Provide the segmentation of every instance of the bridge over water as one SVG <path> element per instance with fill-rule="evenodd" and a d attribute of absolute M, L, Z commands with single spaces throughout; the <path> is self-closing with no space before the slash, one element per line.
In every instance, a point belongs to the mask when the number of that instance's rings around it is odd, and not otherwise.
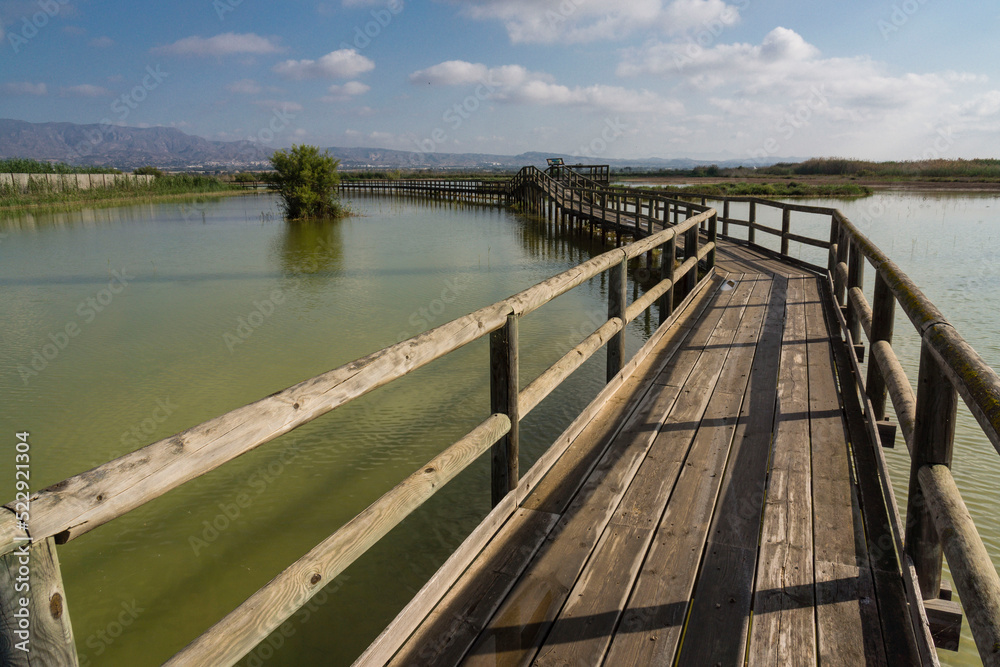
<path fill-rule="evenodd" d="M 699 197 L 679 199 L 648 191 L 608 187 L 606 166 L 524 168 L 510 181 L 397 180 L 344 183 L 345 188 L 520 206 L 570 234 L 613 235 L 617 247 L 504 300 L 35 493 L 26 532 L 13 501 L 0 519 L 0 547 L 9 581 L 0 600 L 1 652 L 11 664 L 78 664 L 55 549 L 195 477 L 482 337 L 490 337 L 491 416 L 293 564 L 173 658 L 169 664 L 234 664 L 431 495 L 481 455 L 492 457 L 492 511 L 358 660 L 358 664 L 887 664 L 938 664 L 935 646 L 955 647 L 964 612 L 985 664 L 1000 664 L 1000 581 L 950 473 L 957 400 L 962 399 L 1000 452 L 1000 379 L 900 269 L 836 210 L 751 199 L 724 199 L 721 213 Z M 520 376 L 519 321 L 551 300 L 603 272 L 608 284 L 608 319 L 553 366 L 527 383 Z M 518 470 L 519 422 L 571 373 L 606 347 L 607 385 L 528 471 Z M 13 580 L 21 551 L 29 551 L 45 595 L 31 598 L 36 639 L 30 660 L 11 648 L 17 637 Z M 893 329 L 907 321 L 922 335 L 922 350 L 915 394 L 892 349 Z M 661 325 L 633 357 L 625 356 L 623 328 L 655 304 Z M 904 442 L 913 462 L 909 480 L 890 480 L 881 449 Z M 639 266 L 657 277 L 641 296 L 628 299 L 628 272 Z M 829 257 L 825 267 L 790 257 L 791 243 L 820 248 Z M 799 229 L 798 216 L 824 219 L 830 236 L 818 239 Z M 941 585 L 942 555 L 947 557 L 963 607 Z M 904 525 L 891 486 L 909 484 Z M 756 219 L 763 207 L 780 210 L 781 227 Z M 748 203 L 747 220 L 730 217 L 731 201 Z M 874 300 L 869 304 L 863 291 L 866 265 L 872 273 Z M 777 250 L 758 244 L 759 234 L 777 238 Z M 898 422 L 885 418 L 890 400 Z"/>

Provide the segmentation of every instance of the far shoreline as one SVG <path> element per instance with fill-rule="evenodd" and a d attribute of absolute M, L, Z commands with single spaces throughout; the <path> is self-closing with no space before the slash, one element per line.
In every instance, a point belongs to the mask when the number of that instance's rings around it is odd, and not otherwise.
<path fill-rule="evenodd" d="M 787 184 L 793 181 L 807 186 L 834 185 L 853 185 L 870 188 L 875 191 L 932 191 L 961 193 L 966 192 L 1000 192 L 1000 181 L 953 181 L 858 179 L 819 176 L 797 175 L 793 177 L 764 176 L 757 178 L 721 177 L 665 176 L 659 175 L 653 176 L 631 175 L 618 173 L 612 175 L 612 182 L 627 183 L 643 182 L 656 185 L 673 186 L 683 185 L 691 188 L 694 193 L 699 185 L 710 186 L 710 185 L 743 183 L 750 184 Z"/>

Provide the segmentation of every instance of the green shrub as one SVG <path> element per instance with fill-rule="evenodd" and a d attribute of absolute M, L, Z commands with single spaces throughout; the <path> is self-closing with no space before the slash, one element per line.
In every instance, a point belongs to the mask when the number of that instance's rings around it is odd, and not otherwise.
<path fill-rule="evenodd" d="M 277 150 L 271 157 L 271 161 L 276 171 L 275 184 L 282 198 L 286 216 L 290 219 L 335 218 L 342 214 L 338 194 L 339 176 L 337 169 L 339 162 L 326 151 L 320 154 L 318 147 L 303 145 L 293 145 L 289 150 Z"/>

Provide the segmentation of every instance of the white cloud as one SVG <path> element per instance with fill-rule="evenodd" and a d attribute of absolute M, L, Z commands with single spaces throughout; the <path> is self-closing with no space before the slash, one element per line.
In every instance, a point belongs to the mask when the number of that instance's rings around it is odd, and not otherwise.
<path fill-rule="evenodd" d="M 88 97 L 96 97 L 111 96 L 112 92 L 103 87 L 89 84 L 74 85 L 76 86 L 62 87 L 59 92 L 65 96 Z"/>
<path fill-rule="evenodd" d="M 935 97 L 948 83 L 945 77 L 935 74 L 907 74 L 896 76 L 886 73 L 884 66 L 865 56 L 846 58 L 823 58 L 817 48 L 790 29 L 779 27 L 771 31 L 759 45 L 741 43 L 717 45 L 707 49 L 692 48 L 693 44 L 677 42 L 654 43 L 626 53 L 617 70 L 620 76 L 656 76 L 682 84 L 696 91 L 733 94 L 742 98 L 761 96 L 786 103 L 812 94 L 813 89 L 821 87 L 834 106 L 843 105 L 858 110 L 890 110 L 922 105 Z"/>
<path fill-rule="evenodd" d="M 195 36 L 184 38 L 172 44 L 152 49 L 153 53 L 168 55 L 191 56 L 221 56 L 237 54 L 267 54 L 280 52 L 282 49 L 267 38 L 251 33 L 240 34 L 229 32 L 206 38 Z"/>
<path fill-rule="evenodd" d="M 114 45 L 115 43 L 112 39 L 106 36 L 102 36 L 91 40 L 89 43 L 90 46 L 96 48 L 108 48 Z"/>
<path fill-rule="evenodd" d="M 13 96 L 27 95 L 36 96 L 43 96 L 47 94 L 47 85 L 44 83 L 18 82 L 6 82 L 0 86 L 0 88 L 5 94 Z"/>
<path fill-rule="evenodd" d="M 728 4 L 723 0 L 634 0 L 618 3 L 609 3 L 605 0 L 477 0 L 459 3 L 462 7 L 462 12 L 471 18 L 501 21 L 513 42 L 555 43 L 576 43 L 620 39 L 636 31 L 652 29 L 671 35 L 700 30 L 719 23 L 726 26 L 739 22 L 739 9 L 749 5 L 749 0 L 737 0 L 736 4 Z"/>
<path fill-rule="evenodd" d="M 334 102 L 345 101 L 364 94 L 370 90 L 370 86 L 357 81 L 350 81 L 342 85 L 331 85 L 328 89 L 328 94 L 320 99 L 325 102 Z"/>
<path fill-rule="evenodd" d="M 375 65 L 371 60 L 357 53 L 356 49 L 340 49 L 323 56 L 317 60 L 287 60 L 274 66 L 271 70 L 288 79 L 299 80 L 315 78 L 327 78 L 332 79 L 351 78 L 374 69 Z"/>
<path fill-rule="evenodd" d="M 479 82 L 487 76 L 488 69 L 485 65 L 463 61 L 454 60 L 443 62 L 426 69 L 416 71 L 409 76 L 410 81 L 414 83 L 422 83 L 432 85 L 461 85 Z"/>
<path fill-rule="evenodd" d="M 616 86 L 596 85 L 571 87 L 556 83 L 551 75 L 530 71 L 519 65 L 509 65 L 491 68 L 483 64 L 463 61 L 446 61 L 411 74 L 409 78 L 412 83 L 428 85 L 470 86 L 476 84 L 475 94 L 485 99 L 515 104 L 550 106 L 573 106 L 600 109 L 619 112 L 679 112 L 684 108 L 679 102 L 665 100 L 655 93 L 645 90 L 637 91 Z"/>
<path fill-rule="evenodd" d="M 257 82 L 252 79 L 242 79 L 226 85 L 225 87 L 227 91 L 239 94 L 259 94 L 263 89 Z"/>

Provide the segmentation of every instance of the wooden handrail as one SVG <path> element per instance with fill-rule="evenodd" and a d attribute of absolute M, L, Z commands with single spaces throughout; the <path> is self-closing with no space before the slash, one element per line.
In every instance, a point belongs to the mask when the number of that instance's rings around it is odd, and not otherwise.
<path fill-rule="evenodd" d="M 717 215 L 709 208 L 672 227 L 656 232 L 633 244 L 604 253 L 509 298 L 150 445 L 36 493 L 31 500 L 30 536 L 17 526 L 12 511 L 0 515 L 0 557 L 22 541 L 38 544 L 67 542 L 295 428 L 487 335 L 491 337 L 491 417 L 429 462 L 288 568 L 172 659 L 170 664 L 234 664 L 426 499 L 488 449 L 493 448 L 493 504 L 506 506 L 506 495 L 518 486 L 517 433 L 519 420 L 602 346 L 609 345 L 608 383 L 619 380 L 625 369 L 623 330 L 628 321 L 675 289 L 675 275 L 684 280 L 691 293 L 711 278 Z M 607 270 L 619 296 L 609 298 L 609 320 L 519 393 L 517 320 L 564 293 Z M 626 309 L 625 274 L 628 261 L 665 244 L 670 252 L 663 255 L 662 281 L 645 296 Z M 573 190 L 531 167 L 505 186 L 490 189 L 512 196 L 530 185 L 552 198 L 571 196 Z M 685 235 L 687 260 L 676 268 L 673 251 L 678 234 Z M 468 181 L 439 188 L 442 194 L 476 190 L 480 182 Z M 699 246 L 698 228 L 708 225 L 709 242 Z M 698 260 L 707 259 L 708 272 L 698 281 Z M 641 202 L 635 201 L 636 231 L 640 230 Z M 418 189 L 433 186 L 418 182 L 402 189 Z M 396 186 L 400 182 L 387 180 L 375 185 Z"/>

